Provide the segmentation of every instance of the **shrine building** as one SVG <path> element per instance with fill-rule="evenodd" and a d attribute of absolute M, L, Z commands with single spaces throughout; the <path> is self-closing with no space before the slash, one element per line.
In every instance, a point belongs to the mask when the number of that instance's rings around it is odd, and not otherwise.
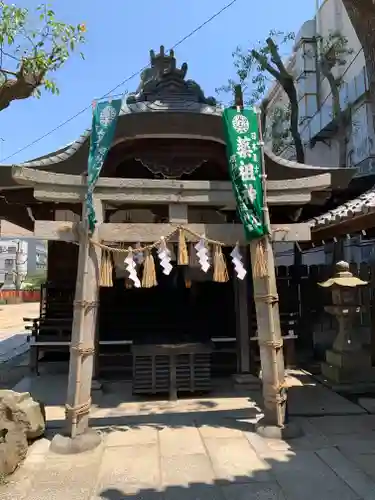
<path fill-rule="evenodd" d="M 123 99 L 114 139 L 94 192 L 97 221 L 97 242 L 126 247 L 154 242 L 177 226 L 191 228 L 193 232 L 224 243 L 229 277 L 226 283 L 213 282 L 211 270 L 204 274 L 196 265 L 178 266 L 176 262 L 176 245 L 171 245 L 173 270 L 168 277 L 163 274 L 156 258 L 157 287 L 139 289 L 129 286 L 121 253 L 114 254 L 112 281 L 114 286 L 100 288 L 94 327 L 96 332 L 95 377 L 114 376 L 132 380 L 134 393 L 152 393 L 164 391 L 168 385 L 164 369 L 169 357 L 165 346 L 182 345 L 177 358 L 177 390 L 182 391 L 209 390 L 212 376 L 254 372 L 251 337 L 256 337 L 251 272 L 242 280 L 237 279 L 230 263 L 230 251 L 239 242 L 246 268 L 250 270 L 248 249 L 238 215 L 228 171 L 222 120 L 222 110 L 213 97 L 207 97 L 196 82 L 187 78 L 187 63 L 178 68 L 173 52 L 166 56 L 162 46 L 159 54 L 151 53 L 150 67 L 143 72 L 137 90 Z M 73 316 L 79 246 L 77 224 L 81 220 L 86 191 L 86 176 L 90 137 L 90 129 L 74 142 L 59 150 L 19 165 L 2 165 L 0 172 L 0 203 L 3 219 L 31 231 L 36 238 L 48 241 L 48 282 L 43 288 L 40 317 L 35 323 L 31 345 L 34 370 L 43 361 L 68 358 Z M 267 176 L 267 194 L 273 242 L 306 242 L 311 240 L 311 225 L 300 221 L 317 217 L 326 211 L 332 192 L 345 191 L 353 175 L 352 169 L 315 167 L 281 159 L 265 148 L 265 169 Z M 287 337 L 291 312 L 288 308 L 288 296 L 280 296 L 282 333 Z M 92 284 L 92 297 L 98 285 L 97 279 Z M 96 258 L 100 262 L 100 249 L 95 248 Z"/>

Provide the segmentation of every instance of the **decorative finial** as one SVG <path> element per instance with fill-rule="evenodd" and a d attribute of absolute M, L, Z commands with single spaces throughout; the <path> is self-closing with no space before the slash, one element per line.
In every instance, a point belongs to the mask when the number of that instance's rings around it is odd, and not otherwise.
<path fill-rule="evenodd" d="M 347 272 L 350 270 L 350 267 L 348 262 L 342 260 L 342 261 L 337 262 L 335 266 L 336 273 Z"/>

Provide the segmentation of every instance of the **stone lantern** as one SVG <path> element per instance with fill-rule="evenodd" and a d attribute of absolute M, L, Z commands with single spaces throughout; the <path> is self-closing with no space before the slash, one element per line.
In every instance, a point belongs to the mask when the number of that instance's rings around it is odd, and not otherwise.
<path fill-rule="evenodd" d="M 333 277 L 324 282 L 318 284 L 322 287 L 331 289 L 332 297 L 332 305 L 326 306 L 325 310 L 336 318 L 338 325 L 338 333 L 332 348 L 326 351 L 326 361 L 322 363 L 322 374 L 326 382 L 340 390 L 356 391 L 369 386 L 375 381 L 375 374 L 372 366 L 370 350 L 366 351 L 363 347 L 359 332 L 354 330 L 353 324 L 355 316 L 361 309 L 360 304 L 359 287 L 369 284 L 350 273 L 348 262 L 341 261 L 336 264 L 336 271 Z"/>

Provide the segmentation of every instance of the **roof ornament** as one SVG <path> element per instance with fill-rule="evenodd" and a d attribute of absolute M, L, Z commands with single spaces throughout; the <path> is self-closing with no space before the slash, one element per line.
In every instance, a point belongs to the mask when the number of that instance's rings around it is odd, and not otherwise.
<path fill-rule="evenodd" d="M 213 106 L 217 104 L 213 97 L 205 97 L 204 93 L 200 86 L 193 80 L 185 80 L 187 74 L 188 66 L 186 62 L 182 64 L 180 68 L 177 67 L 174 51 L 172 48 L 167 55 L 163 44 L 156 55 L 154 50 L 150 50 L 150 66 L 141 73 L 141 81 L 135 93 L 129 94 L 126 99 L 126 104 L 135 104 L 139 102 L 167 102 L 173 100 L 201 103 Z"/>

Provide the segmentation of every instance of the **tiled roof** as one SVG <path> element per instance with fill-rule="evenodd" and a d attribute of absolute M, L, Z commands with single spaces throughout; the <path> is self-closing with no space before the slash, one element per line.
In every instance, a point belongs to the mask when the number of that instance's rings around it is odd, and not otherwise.
<path fill-rule="evenodd" d="M 161 112 L 177 113 L 180 112 L 221 116 L 223 109 L 221 106 L 211 106 L 209 105 L 172 97 L 163 101 L 145 102 L 141 102 L 133 104 L 126 104 L 125 98 L 123 99 L 120 116 L 128 115 L 136 113 Z M 48 167 L 54 164 L 66 160 L 75 154 L 83 145 L 90 136 L 91 132 L 91 128 L 85 130 L 77 140 L 58 150 L 33 160 L 22 163 L 22 166 L 33 168 Z M 0 165 L 0 166 L 12 166 L 10 165 Z"/>
<path fill-rule="evenodd" d="M 309 221 L 312 228 L 317 230 L 325 227 L 334 225 L 345 221 L 357 216 L 366 214 L 371 212 L 375 212 L 375 186 L 360 196 L 343 204 L 336 208 L 325 213 L 320 216 Z"/>

